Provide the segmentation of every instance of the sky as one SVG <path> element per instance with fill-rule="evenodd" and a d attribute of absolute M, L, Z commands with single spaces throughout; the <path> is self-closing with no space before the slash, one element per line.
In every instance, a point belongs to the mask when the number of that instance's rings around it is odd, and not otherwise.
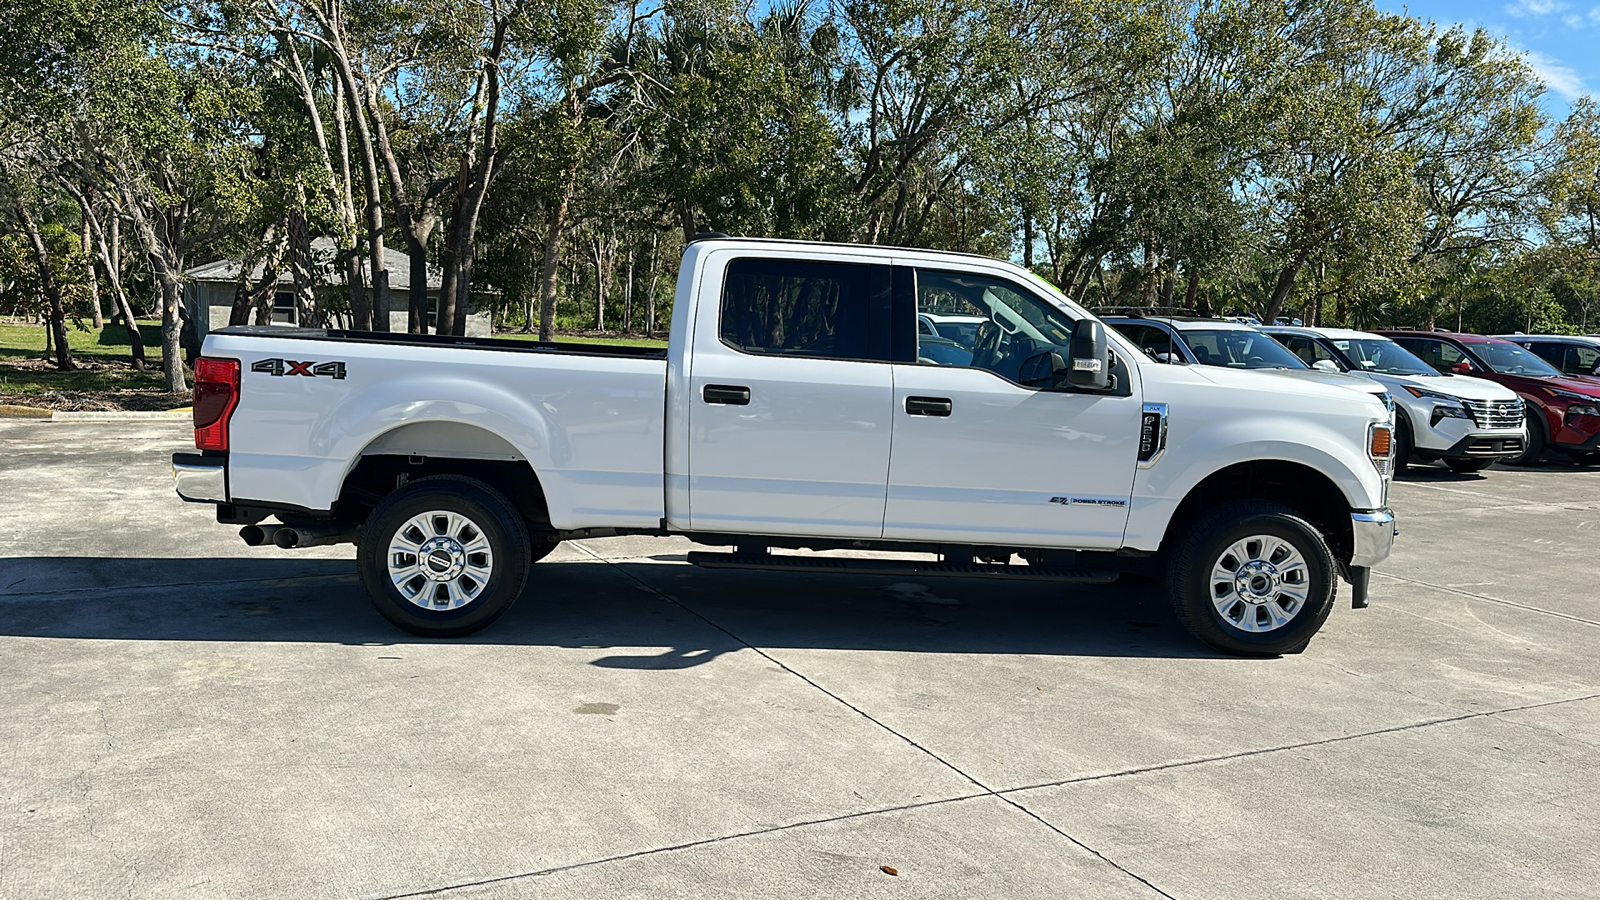
<path fill-rule="evenodd" d="M 1377 6 L 1388 12 L 1403 12 L 1444 25 L 1462 23 L 1470 29 L 1481 27 L 1507 40 L 1511 47 L 1526 54 L 1531 65 L 1550 89 L 1545 102 L 1550 113 L 1563 116 L 1579 96 L 1600 94 L 1600 0 L 1421 0 L 1377 0 Z"/>

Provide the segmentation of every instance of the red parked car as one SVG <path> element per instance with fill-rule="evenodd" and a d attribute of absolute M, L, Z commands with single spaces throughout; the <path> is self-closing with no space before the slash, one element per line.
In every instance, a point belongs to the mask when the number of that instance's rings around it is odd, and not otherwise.
<path fill-rule="evenodd" d="M 1528 422 L 1528 440 L 1524 454 L 1504 461 L 1524 466 L 1538 461 L 1548 449 L 1561 452 L 1580 464 L 1600 464 L 1600 380 L 1565 375 L 1535 354 L 1511 341 L 1471 334 L 1415 331 L 1379 331 L 1441 372 L 1486 378 L 1511 389 L 1525 399 Z"/>

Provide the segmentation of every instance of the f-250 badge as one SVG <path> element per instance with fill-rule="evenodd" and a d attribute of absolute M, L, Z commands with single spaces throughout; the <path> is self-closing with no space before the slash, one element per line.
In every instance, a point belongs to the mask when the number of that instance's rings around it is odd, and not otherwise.
<path fill-rule="evenodd" d="M 258 360 L 252 364 L 251 371 L 265 373 L 275 376 L 283 376 L 330 377 L 336 380 L 343 380 L 346 376 L 346 365 L 343 361 L 325 362 L 287 360 L 279 358 Z"/>

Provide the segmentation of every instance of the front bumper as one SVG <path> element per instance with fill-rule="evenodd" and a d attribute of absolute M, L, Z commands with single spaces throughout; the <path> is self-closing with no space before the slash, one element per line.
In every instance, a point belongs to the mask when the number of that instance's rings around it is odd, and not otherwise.
<path fill-rule="evenodd" d="M 1371 568 L 1389 557 L 1397 531 L 1394 516 L 1391 510 L 1385 509 L 1352 512 L 1353 553 L 1349 565 L 1353 568 Z"/>
<path fill-rule="evenodd" d="M 1426 451 L 1431 455 L 1443 459 L 1494 459 L 1511 457 L 1523 452 L 1526 441 L 1523 431 L 1508 433 L 1481 432 L 1468 435 L 1449 448 L 1443 451 Z"/>
<path fill-rule="evenodd" d="M 178 453 L 173 455 L 172 466 L 176 493 L 187 502 L 223 503 L 227 501 L 226 478 L 226 462 L 224 458 L 193 453 Z"/>

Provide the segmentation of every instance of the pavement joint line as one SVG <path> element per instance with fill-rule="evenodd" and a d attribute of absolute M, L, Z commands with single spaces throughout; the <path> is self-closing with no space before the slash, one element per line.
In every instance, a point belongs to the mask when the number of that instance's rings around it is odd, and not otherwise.
<path fill-rule="evenodd" d="M 984 792 L 890 806 L 783 824 L 642 850 L 537 870 L 448 885 L 411 892 L 381 896 L 376 900 L 407 900 L 411 898 L 434 896 L 467 889 L 531 878 L 535 878 L 661 854 L 693 849 L 745 838 L 870 817 L 983 799 L 998 798 L 992 793 Z"/>
<path fill-rule="evenodd" d="M 1172 895 L 1153 884 L 1150 880 L 1134 872 L 1045 819 L 1016 800 L 986 785 L 975 777 L 903 733 L 897 730 L 790 666 L 659 588 L 645 581 L 579 543 L 572 545 L 597 561 L 605 563 L 642 587 L 697 618 L 736 641 L 879 728 L 949 769 L 975 786 L 1033 819 L 1089 854 L 1169 900 L 1173 900 Z"/>
<path fill-rule="evenodd" d="M 1003 795 L 1071 785 L 1088 783 L 1206 765 L 1301 749 L 1324 746 L 1360 740 L 1368 738 L 1520 712 L 1600 699 L 1600 693 L 1584 695 L 1497 709 L 1476 711 L 1455 716 L 1432 719 L 1353 734 L 1218 755 L 1197 759 L 1145 766 L 1114 772 L 1083 776 L 1004 789 L 996 793 Z"/>
<path fill-rule="evenodd" d="M 1600 626 L 1600 621 L 1549 610 L 1497 597 L 1406 577 L 1384 572 L 1378 574 L 1406 583 L 1483 601 L 1500 604 L 1527 611 L 1546 615 L 1593 626 Z"/>

